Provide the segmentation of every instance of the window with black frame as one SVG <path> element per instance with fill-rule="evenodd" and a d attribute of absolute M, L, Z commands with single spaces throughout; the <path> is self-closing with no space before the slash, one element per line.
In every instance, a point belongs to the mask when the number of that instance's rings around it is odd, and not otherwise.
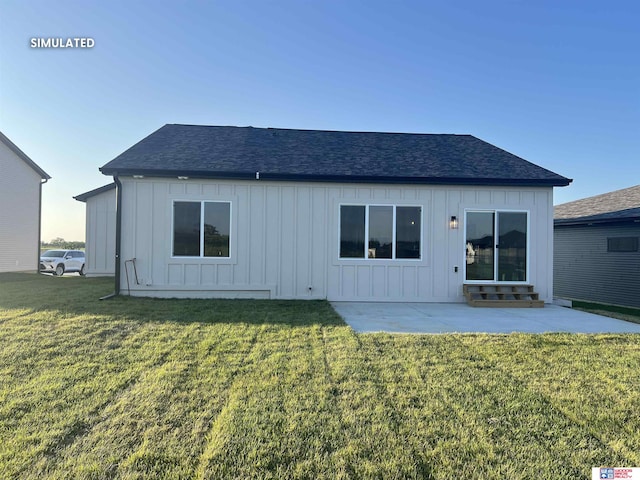
<path fill-rule="evenodd" d="M 349 259 L 385 259 L 390 260 L 421 259 L 421 224 L 422 208 L 417 206 L 371 205 L 340 205 L 340 258 Z"/>
<path fill-rule="evenodd" d="M 173 205 L 173 242 L 172 255 L 187 257 L 215 257 L 228 258 L 230 254 L 231 203 L 227 202 L 211 202 L 175 201 Z"/>

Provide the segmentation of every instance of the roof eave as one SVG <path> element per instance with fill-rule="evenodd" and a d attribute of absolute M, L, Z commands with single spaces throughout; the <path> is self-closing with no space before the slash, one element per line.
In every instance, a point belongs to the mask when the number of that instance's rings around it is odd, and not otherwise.
<path fill-rule="evenodd" d="M 640 223 L 640 217 L 636 216 L 632 216 L 628 217 L 621 217 L 600 219 L 578 218 L 554 219 L 554 226 L 575 226 L 594 225 L 617 224 Z"/>
<path fill-rule="evenodd" d="M 109 168 L 103 167 L 99 170 L 104 174 L 112 176 L 128 176 L 171 177 L 175 178 L 182 177 L 205 179 L 265 180 L 278 181 L 296 181 L 338 183 L 373 183 L 396 184 L 427 184 L 450 185 L 488 186 L 514 186 L 559 187 L 568 185 L 573 181 L 564 177 L 551 179 L 519 179 L 497 178 L 449 177 L 416 177 L 353 175 L 316 175 L 258 172 L 200 171 L 156 169 L 122 168 Z"/>
<path fill-rule="evenodd" d="M 116 188 L 116 184 L 114 182 L 84 193 L 77 195 L 72 198 L 76 200 L 82 202 L 86 202 L 86 200 L 92 197 L 105 192 Z"/>

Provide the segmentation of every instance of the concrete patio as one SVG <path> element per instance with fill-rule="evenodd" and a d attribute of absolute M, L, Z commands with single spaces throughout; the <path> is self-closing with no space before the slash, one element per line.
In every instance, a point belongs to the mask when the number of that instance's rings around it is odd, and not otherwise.
<path fill-rule="evenodd" d="M 640 333 L 640 324 L 633 323 L 555 305 L 547 305 L 543 308 L 474 308 L 462 303 L 456 304 L 446 303 L 400 303 L 330 302 L 334 308 L 357 333 L 383 332 L 396 333 L 511 333 L 515 332 L 530 333 L 560 332 L 581 333 Z"/>

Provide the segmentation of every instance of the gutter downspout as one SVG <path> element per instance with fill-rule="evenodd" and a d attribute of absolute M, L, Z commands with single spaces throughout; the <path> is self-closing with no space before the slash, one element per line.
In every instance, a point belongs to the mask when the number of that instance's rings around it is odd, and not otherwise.
<path fill-rule="evenodd" d="M 117 174 L 113 177 L 116 184 L 116 223 L 115 256 L 115 295 L 120 295 L 120 279 L 121 267 L 120 263 L 121 251 L 121 236 L 122 214 L 122 184 L 119 179 Z"/>
<path fill-rule="evenodd" d="M 42 178 L 39 187 L 39 196 L 38 219 L 38 235 L 37 254 L 36 273 L 39 274 L 40 272 L 41 243 L 41 231 L 42 229 L 41 224 L 42 218 L 41 220 L 42 208 L 42 185 L 48 182 L 48 178 Z"/>
<path fill-rule="evenodd" d="M 122 207 L 122 183 L 120 182 L 117 173 L 113 176 L 116 187 L 116 229 L 115 236 L 116 234 L 115 243 L 115 280 L 114 291 L 113 293 L 100 298 L 100 300 L 105 300 L 110 299 L 120 294 L 120 280 L 121 268 L 120 264 L 121 248 L 121 241 Z"/>

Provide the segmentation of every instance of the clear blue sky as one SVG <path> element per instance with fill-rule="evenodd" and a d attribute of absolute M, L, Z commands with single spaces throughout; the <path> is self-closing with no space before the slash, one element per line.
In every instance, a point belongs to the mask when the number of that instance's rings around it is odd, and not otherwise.
<path fill-rule="evenodd" d="M 68 240 L 84 239 L 84 206 L 70 197 L 110 182 L 97 169 L 165 123 L 177 123 L 342 130 L 472 134 L 546 168 L 574 179 L 573 186 L 555 189 L 555 204 L 640 184 L 640 6 L 637 2 L 551 1 L 456 2 L 334 1 L 176 1 L 172 2 L 35 0 L 3 0 L 0 10 L 0 130 L 54 178 L 43 187 L 43 240 L 61 236 Z M 31 37 L 91 37 L 96 41 L 93 49 L 31 49 Z"/>

